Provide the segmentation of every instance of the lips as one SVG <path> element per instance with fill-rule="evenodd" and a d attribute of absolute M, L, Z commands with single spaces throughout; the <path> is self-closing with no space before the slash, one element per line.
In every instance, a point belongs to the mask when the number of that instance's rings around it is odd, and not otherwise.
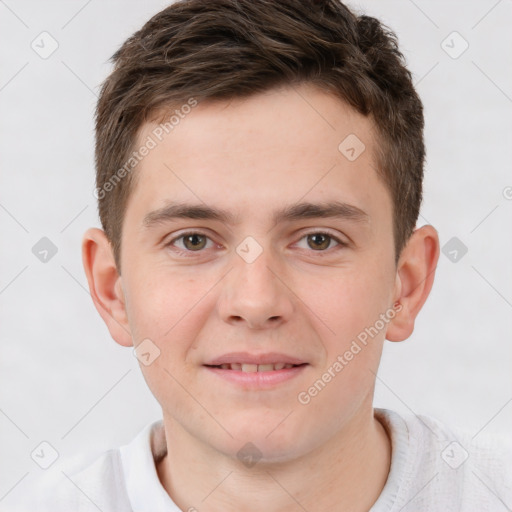
<path fill-rule="evenodd" d="M 244 363 L 226 363 L 219 365 L 206 365 L 214 368 L 218 368 L 226 370 L 232 370 L 245 372 L 249 373 L 275 371 L 279 370 L 292 368 L 296 366 L 303 366 L 279 362 L 279 363 L 258 364 Z"/>
<path fill-rule="evenodd" d="M 246 372 L 258 372 L 273 371 L 290 368 L 307 364 L 305 361 L 290 355 L 279 353 L 268 353 L 252 354 L 245 352 L 232 352 L 207 361 L 204 366 L 217 367 L 223 369 L 234 370 Z"/>
<path fill-rule="evenodd" d="M 206 371 L 216 379 L 229 383 L 230 387 L 234 386 L 243 392 L 250 391 L 276 390 L 280 386 L 299 377 L 310 364 L 296 358 L 283 354 L 269 353 L 263 354 L 231 353 L 212 360 L 203 365 Z"/>

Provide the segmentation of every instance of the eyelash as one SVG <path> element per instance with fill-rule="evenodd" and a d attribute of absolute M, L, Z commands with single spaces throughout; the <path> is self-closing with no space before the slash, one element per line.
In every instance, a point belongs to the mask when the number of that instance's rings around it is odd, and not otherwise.
<path fill-rule="evenodd" d="M 347 247 L 349 244 L 341 240 L 336 236 L 327 231 L 312 231 L 302 235 L 299 241 L 310 235 L 320 234 L 323 235 L 327 235 L 330 239 L 335 241 L 338 245 L 334 247 L 323 250 L 315 251 L 312 249 L 308 252 L 314 252 L 322 256 L 326 253 L 337 249 L 335 248 L 341 249 Z M 170 247 L 177 241 L 191 235 L 197 235 L 205 237 L 210 240 L 211 240 L 207 234 L 200 231 L 191 231 L 180 234 L 182 235 L 174 238 L 164 245 L 166 247 Z M 175 251 L 179 256 L 191 257 L 197 254 L 203 253 L 205 249 L 195 251 L 179 249 Z"/>

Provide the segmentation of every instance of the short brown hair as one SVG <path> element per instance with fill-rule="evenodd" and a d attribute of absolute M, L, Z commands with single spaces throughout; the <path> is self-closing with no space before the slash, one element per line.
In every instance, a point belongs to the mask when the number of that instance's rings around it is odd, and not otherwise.
<path fill-rule="evenodd" d="M 128 199 L 133 183 L 133 173 L 126 163 L 134 149 L 140 128 L 147 121 L 164 118 L 171 108 L 189 101 L 219 100 L 245 97 L 287 84 L 309 83 L 337 96 L 363 115 L 371 117 L 376 127 L 379 140 L 376 157 L 377 171 L 390 190 L 393 206 L 395 261 L 415 227 L 422 197 L 423 170 L 425 154 L 423 138 L 423 108 L 399 49 L 395 34 L 373 17 L 355 14 L 338 0 L 179 0 L 158 13 L 128 39 L 112 57 L 115 67 L 102 86 L 96 112 L 96 182 L 100 221 L 112 246 L 119 273 L 122 225 Z"/>

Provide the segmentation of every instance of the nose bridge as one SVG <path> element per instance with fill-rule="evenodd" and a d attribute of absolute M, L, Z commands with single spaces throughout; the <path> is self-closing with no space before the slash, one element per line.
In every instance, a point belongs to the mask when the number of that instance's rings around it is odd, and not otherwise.
<path fill-rule="evenodd" d="M 281 267 L 277 258 L 271 248 L 265 247 L 249 237 L 237 247 L 236 252 L 233 256 L 233 269 L 227 277 L 219 303 L 220 314 L 226 322 L 245 322 L 249 328 L 262 328 L 285 321 L 290 317 L 292 310 L 291 293 L 278 276 Z"/>

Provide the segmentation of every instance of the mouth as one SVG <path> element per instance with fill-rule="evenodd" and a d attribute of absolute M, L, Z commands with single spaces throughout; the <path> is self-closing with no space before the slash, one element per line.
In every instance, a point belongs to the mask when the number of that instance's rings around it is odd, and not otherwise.
<path fill-rule="evenodd" d="M 307 363 L 298 364 L 294 364 L 286 363 L 278 362 L 280 363 L 257 364 L 247 363 L 227 363 L 216 365 L 204 365 L 210 368 L 215 368 L 225 370 L 229 370 L 242 372 L 246 373 L 267 372 L 272 372 L 282 370 L 287 370 L 296 367 L 301 367 L 306 365 Z"/>
<path fill-rule="evenodd" d="M 203 366 L 213 377 L 217 382 L 222 381 L 244 390 L 255 390 L 274 389 L 279 385 L 291 380 L 303 373 L 310 363 L 289 354 L 274 352 L 265 352 L 255 353 L 239 351 L 228 353 L 206 361 Z"/>

